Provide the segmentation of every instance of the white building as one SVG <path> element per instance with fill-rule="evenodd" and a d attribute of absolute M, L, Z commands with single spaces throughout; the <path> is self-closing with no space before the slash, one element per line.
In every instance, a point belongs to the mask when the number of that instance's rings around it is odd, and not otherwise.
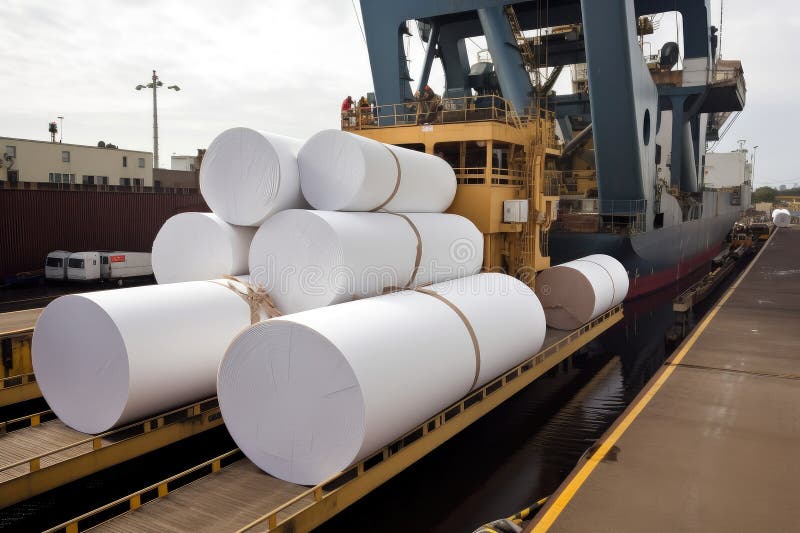
<path fill-rule="evenodd" d="M 134 187 L 153 186 L 153 158 L 150 152 L 25 139 L 0 137 L 0 180 L 13 183 L 20 182 L 40 182 L 95 185 L 118 185 Z"/>
<path fill-rule="evenodd" d="M 188 155 L 171 155 L 171 170 L 190 171 L 195 171 L 197 168 L 197 157 Z"/>

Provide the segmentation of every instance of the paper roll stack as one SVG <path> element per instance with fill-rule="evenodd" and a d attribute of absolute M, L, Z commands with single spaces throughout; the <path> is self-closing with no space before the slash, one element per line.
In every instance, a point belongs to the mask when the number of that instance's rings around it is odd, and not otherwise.
<path fill-rule="evenodd" d="M 623 265 L 613 257 L 601 254 L 595 254 L 555 266 L 537 274 L 536 283 L 536 293 L 544 308 L 548 326 L 558 329 L 567 330 L 575 329 L 590 321 L 623 301 L 629 288 L 628 275 Z"/>
<path fill-rule="evenodd" d="M 263 286 L 283 313 L 292 313 L 380 294 L 388 289 L 412 287 L 475 274 L 480 270 L 483 258 L 483 236 L 470 220 L 457 215 L 434 213 L 364 213 L 300 210 L 288 210 L 273 216 L 257 231 L 250 248 L 249 267 L 253 283 Z"/>
<path fill-rule="evenodd" d="M 535 294 L 519 280 L 500 274 L 482 274 L 425 287 L 424 292 L 404 291 L 272 319 L 250 327 L 232 342 L 219 369 L 218 396 L 227 428 L 247 457 L 269 474 L 294 483 L 315 485 L 385 445 L 474 389 L 538 352 L 545 337 L 545 315 Z"/>
<path fill-rule="evenodd" d="M 38 384 L 47 403 L 61 420 L 70 427 L 86 433 L 99 433 L 119 425 L 185 405 L 214 395 L 217 370 L 225 350 L 237 333 L 251 324 L 251 308 L 244 300 L 226 285 L 230 283 L 243 292 L 246 287 L 234 281 L 222 280 L 216 282 L 192 282 L 138 287 L 62 296 L 48 305 L 36 323 L 32 343 L 32 362 Z"/>
<path fill-rule="evenodd" d="M 250 244 L 257 228 L 229 224 L 213 213 L 181 213 L 167 220 L 157 234 L 152 247 L 152 263 L 154 274 L 158 283 L 169 283 L 206 280 L 221 278 L 227 275 L 246 275 L 248 271 L 248 257 Z"/>
<path fill-rule="evenodd" d="M 324 130 L 308 139 L 298 154 L 298 161 L 302 191 L 305 197 L 314 208 L 322 210 L 353 211 L 370 211 L 380 209 L 395 212 L 444 212 L 454 200 L 456 189 L 456 178 L 453 170 L 447 162 L 440 158 L 416 151 L 390 145 L 340 130 Z"/>
<path fill-rule="evenodd" d="M 789 227 L 791 224 L 791 215 L 789 211 L 785 209 L 775 209 L 772 213 L 773 224 L 778 227 Z"/>
<path fill-rule="evenodd" d="M 199 179 L 202 196 L 215 214 L 233 225 L 258 226 L 271 215 L 286 209 L 307 207 L 300 188 L 297 160 L 297 154 L 302 144 L 300 140 L 271 133 L 261 132 L 247 128 L 237 127 L 225 131 L 217 136 L 209 146 L 202 160 Z"/>

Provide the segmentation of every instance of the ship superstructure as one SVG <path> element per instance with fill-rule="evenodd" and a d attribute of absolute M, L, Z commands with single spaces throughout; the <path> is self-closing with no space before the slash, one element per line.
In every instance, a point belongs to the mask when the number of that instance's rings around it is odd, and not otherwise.
<path fill-rule="evenodd" d="M 718 59 L 716 28 L 711 25 L 710 4 L 703 0 L 626 0 L 612 3 L 568 0 L 506 4 L 489 0 L 458 2 L 413 0 L 401 3 L 369 0 L 361 2 L 377 105 L 342 123 L 343 127 L 384 142 L 437 153 L 453 165 L 460 184 L 452 210 L 471 218 L 486 235 L 486 269 L 503 268 L 532 282 L 531 273 L 563 261 L 593 253 L 609 253 L 622 261 L 630 273 L 633 297 L 666 285 L 709 261 L 749 200 L 749 181 L 723 189 L 707 187 L 703 180 L 706 147 L 732 113 L 744 109 L 745 85 L 740 62 Z M 676 10 L 682 15 L 683 43 L 666 43 L 657 54 L 645 54 L 645 37 L 653 32 L 653 15 Z M 411 80 L 402 40 L 414 22 L 428 48 L 419 80 Z M 442 63 L 446 86 L 440 99 L 425 98 L 432 64 L 437 57 Z M 570 66 L 573 76 L 573 94 L 555 95 L 551 90 L 561 71 Z M 488 50 L 471 65 L 465 41 L 484 36 Z M 521 206 L 525 216 L 513 217 Z"/>

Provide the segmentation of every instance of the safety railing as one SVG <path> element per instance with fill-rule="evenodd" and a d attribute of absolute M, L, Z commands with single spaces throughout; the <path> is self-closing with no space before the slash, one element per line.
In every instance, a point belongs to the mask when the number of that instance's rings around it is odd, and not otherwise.
<path fill-rule="evenodd" d="M 479 185 L 486 184 L 487 173 L 489 174 L 489 178 L 492 185 L 505 185 L 520 186 L 524 184 L 525 176 L 525 172 L 521 170 L 517 170 L 493 167 L 494 168 L 482 167 L 462 167 L 453 169 L 456 175 L 458 184 L 474 184 Z"/>
<path fill-rule="evenodd" d="M 81 446 L 91 444 L 91 449 L 83 453 L 89 453 L 118 444 L 124 441 L 166 426 L 182 422 L 190 418 L 208 414 L 210 422 L 221 417 L 216 396 L 199 402 L 170 411 L 148 419 L 127 425 L 99 434 L 88 437 L 58 448 L 5 465 L 0 465 L 0 474 L 19 467 L 27 465 L 29 474 L 48 467 L 42 467 L 42 460 Z"/>
<path fill-rule="evenodd" d="M 485 400 L 511 382 L 521 377 L 532 369 L 541 365 L 548 359 L 591 330 L 622 312 L 621 304 L 601 315 L 495 379 L 473 392 L 369 457 L 361 461 L 347 470 L 334 476 L 328 480 L 298 495 L 242 528 L 239 532 L 247 531 L 264 524 L 271 530 L 278 526 L 278 515 L 299 503 L 309 500 L 304 509 L 321 502 L 343 488 L 347 484 L 365 475 L 369 470 L 382 463 L 416 441 L 445 427 L 460 415 Z M 293 514 L 303 512 L 301 508 Z"/>
<path fill-rule="evenodd" d="M 80 529 L 82 524 L 103 513 L 122 514 L 127 511 L 135 510 L 145 503 L 164 496 L 198 478 L 218 471 L 223 467 L 240 459 L 243 455 L 240 450 L 236 448 L 221 455 L 126 496 L 109 503 L 50 529 L 44 533 L 51 533 L 64 531 L 68 533 L 77 533 Z M 87 524 L 87 528 L 92 527 L 102 520 L 95 519 L 95 523 Z M 117 513 L 113 513 L 115 508 L 119 509 Z"/>
<path fill-rule="evenodd" d="M 30 427 L 34 427 L 38 426 L 42 423 L 56 418 L 56 416 L 50 409 L 25 416 L 1 422 L 0 423 L 0 436 L 4 435 L 10 432 Z"/>
<path fill-rule="evenodd" d="M 562 198 L 559 202 L 558 218 L 553 227 L 556 231 L 579 232 L 593 232 L 631 234 L 646 231 L 646 203 L 645 199 L 631 200 L 613 200 L 594 198 L 566 199 Z"/>
<path fill-rule="evenodd" d="M 446 124 L 488 121 L 499 122 L 516 127 L 521 126 L 521 121 L 509 102 L 502 97 L 490 95 L 484 96 L 446 98 L 423 101 L 416 101 L 351 109 L 342 113 L 342 129 L 349 130 L 428 124 Z"/>

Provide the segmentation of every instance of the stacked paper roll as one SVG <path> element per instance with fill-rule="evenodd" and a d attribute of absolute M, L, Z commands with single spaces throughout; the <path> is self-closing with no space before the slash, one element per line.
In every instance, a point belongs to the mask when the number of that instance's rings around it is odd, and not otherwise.
<path fill-rule="evenodd" d="M 221 280 L 217 282 L 192 282 L 138 287 L 63 296 L 48 305 L 36 323 L 32 343 L 32 362 L 38 385 L 47 403 L 63 422 L 78 431 L 95 433 L 215 395 L 216 370 L 227 347 L 236 334 L 251 323 L 251 309 L 245 300 L 225 285 L 230 284 L 240 291 L 246 290 L 243 284 L 233 281 Z"/>
<path fill-rule="evenodd" d="M 252 242 L 249 257 L 250 274 L 253 282 L 264 287 L 283 313 L 292 313 L 380 294 L 388 289 L 417 286 L 475 274 L 480 270 L 483 257 L 483 235 L 469 220 L 458 215 L 433 213 L 408 213 L 404 214 L 290 210 L 271 217 L 257 232 Z"/>
<path fill-rule="evenodd" d="M 282 210 L 307 207 L 300 189 L 297 161 L 297 154 L 302 144 L 301 140 L 239 127 L 227 130 L 217 136 L 209 146 L 203 158 L 200 170 L 200 187 L 203 197 L 214 213 L 231 224 L 250 226 L 258 226 L 270 216 Z"/>
<path fill-rule="evenodd" d="M 791 215 L 789 211 L 785 209 L 775 209 L 772 214 L 773 223 L 778 227 L 789 227 L 791 224 Z"/>
<path fill-rule="evenodd" d="M 247 274 L 249 247 L 257 228 L 229 224 L 213 213 L 182 213 L 172 217 L 165 222 L 154 240 L 152 251 L 152 263 L 154 274 L 158 283 L 169 283 L 215 279 L 229 275 L 234 276 Z"/>
<path fill-rule="evenodd" d="M 347 132 L 336 130 L 323 130 L 307 140 L 298 155 L 301 185 L 304 196 L 313 207 L 321 210 L 360 211 L 364 212 L 380 209 L 396 212 L 444 212 L 453 201 L 456 190 L 456 178 L 453 170 L 447 162 L 440 158 L 420 152 L 386 144 Z"/>
<path fill-rule="evenodd" d="M 569 330 L 578 328 L 624 300 L 629 287 L 628 275 L 623 265 L 613 257 L 601 254 L 596 254 L 562 264 L 540 272 L 536 279 L 536 292 L 544 308 L 548 326 L 559 329 Z"/>
<path fill-rule="evenodd" d="M 545 337 L 545 317 L 538 299 L 526 285 L 511 277 L 499 274 L 482 274 L 426 287 L 428 293 L 405 291 L 277 318 L 256 324 L 237 337 L 228 350 L 218 372 L 218 394 L 227 429 L 248 458 L 271 475 L 299 484 L 316 484 L 365 457 L 491 379 L 538 352 Z"/>

